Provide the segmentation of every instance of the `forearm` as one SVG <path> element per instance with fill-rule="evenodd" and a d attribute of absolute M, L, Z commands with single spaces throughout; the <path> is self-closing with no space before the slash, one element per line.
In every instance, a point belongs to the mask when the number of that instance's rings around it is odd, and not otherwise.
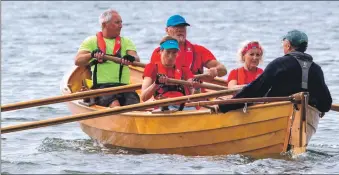
<path fill-rule="evenodd" d="M 91 60 L 91 53 L 79 53 L 75 58 L 75 65 L 80 66 L 84 66 L 88 65 L 90 60 Z"/>
<path fill-rule="evenodd" d="M 142 89 L 141 97 L 142 101 L 146 101 L 150 99 L 153 95 L 158 87 L 159 86 L 154 83 L 153 82 L 150 86 L 143 90 Z"/>

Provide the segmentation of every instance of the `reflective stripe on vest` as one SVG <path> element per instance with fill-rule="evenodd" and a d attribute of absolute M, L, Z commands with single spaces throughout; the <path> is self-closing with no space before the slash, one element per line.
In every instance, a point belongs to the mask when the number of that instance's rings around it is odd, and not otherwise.
<path fill-rule="evenodd" d="M 104 38 L 102 32 L 99 32 L 96 34 L 97 38 L 97 43 L 98 49 L 100 49 L 105 55 L 106 53 L 106 44 L 104 40 Z M 113 55 L 110 56 L 122 57 L 121 56 L 121 37 L 119 36 L 118 35 L 115 39 L 115 44 L 113 50 Z M 89 65 L 94 66 L 93 75 L 93 88 L 95 88 L 98 86 L 97 79 L 97 73 L 98 65 L 101 65 L 99 64 L 98 64 L 97 60 L 95 60 Z M 116 84 L 121 84 L 121 79 L 122 75 L 123 65 L 120 65 L 119 72 L 119 82 Z M 110 55 L 109 53 L 108 55 Z"/>

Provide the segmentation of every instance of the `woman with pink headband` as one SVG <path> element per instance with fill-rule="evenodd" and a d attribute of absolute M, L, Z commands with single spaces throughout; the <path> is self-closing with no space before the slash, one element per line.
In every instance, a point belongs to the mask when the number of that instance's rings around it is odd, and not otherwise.
<path fill-rule="evenodd" d="M 263 49 L 261 45 L 260 45 L 258 41 L 246 41 L 242 43 L 242 47 L 239 48 L 238 52 L 238 56 L 240 60 L 244 65 L 240 68 L 234 69 L 231 71 L 227 80 L 229 89 L 230 88 L 234 87 L 237 85 L 249 84 L 250 83 L 258 77 L 263 71 L 262 69 L 258 67 L 259 63 L 262 62 L 263 56 Z"/>

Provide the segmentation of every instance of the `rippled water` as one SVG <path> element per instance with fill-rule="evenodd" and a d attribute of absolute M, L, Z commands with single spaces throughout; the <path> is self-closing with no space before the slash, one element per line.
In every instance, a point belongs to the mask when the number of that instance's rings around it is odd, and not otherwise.
<path fill-rule="evenodd" d="M 130 37 L 136 45 L 143 62 L 147 61 L 159 41 L 165 34 L 165 24 L 168 17 L 176 13 L 182 14 L 191 25 L 188 30 L 188 37 L 192 42 L 201 44 L 212 50 L 215 56 L 230 70 L 239 66 L 235 55 L 240 42 L 247 39 L 258 39 L 264 44 L 265 54 L 263 68 L 275 58 L 282 55 L 281 36 L 289 30 L 296 28 L 304 31 L 308 34 L 310 42 L 308 51 L 322 67 L 335 104 L 339 102 L 339 51 L 337 47 L 339 43 L 339 2 L 224 2 L 220 1 L 214 2 L 157 2 L 153 1 L 143 2 L 42 2 L 1 2 L 1 104 L 30 100 L 59 95 L 59 84 L 63 76 L 73 65 L 73 59 L 82 40 L 100 30 L 98 23 L 98 17 L 102 11 L 109 7 L 117 9 L 122 16 L 124 25 L 122 35 Z M 114 150 L 105 148 L 89 139 L 81 130 L 77 122 L 1 135 L 1 173 L 148 173 L 339 173 L 339 167 L 339 114 L 330 111 L 320 122 L 317 132 L 313 137 L 306 153 L 294 157 L 284 156 L 276 158 L 254 159 L 238 155 L 221 156 L 193 157 L 174 155 L 148 154 L 134 155 L 118 149 Z M 1 125 L 5 126 L 63 116 L 71 114 L 64 103 L 1 113 Z"/>

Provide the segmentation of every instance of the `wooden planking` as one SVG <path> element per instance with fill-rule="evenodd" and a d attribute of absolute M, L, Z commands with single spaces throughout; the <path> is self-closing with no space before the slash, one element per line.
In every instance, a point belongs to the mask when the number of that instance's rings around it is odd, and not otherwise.
<path fill-rule="evenodd" d="M 320 112 L 316 109 L 310 106 L 307 106 L 306 111 L 307 109 L 307 114 L 306 121 L 301 121 L 301 115 L 300 110 L 296 112 L 295 120 L 293 122 L 291 136 L 290 145 L 292 145 L 292 150 L 295 154 L 299 154 L 300 153 L 305 152 L 307 146 L 311 138 L 316 131 L 318 123 L 320 118 L 319 117 Z M 298 108 L 301 109 L 301 105 L 298 105 Z M 301 124 L 302 128 L 299 128 Z M 299 123 L 303 122 L 302 123 L 302 124 Z M 299 137 L 302 136 L 301 138 Z"/>
<path fill-rule="evenodd" d="M 127 133 L 144 134 L 160 134 L 177 133 L 207 130 L 222 128 L 227 127 L 247 124 L 289 116 L 290 104 L 287 103 L 281 106 L 273 106 L 262 109 L 258 108 L 248 110 L 248 113 L 244 114 L 243 112 L 235 111 L 229 112 L 225 114 L 210 114 L 209 112 L 203 111 L 187 112 L 187 114 L 171 114 L 171 116 L 152 114 L 148 112 L 140 112 L 126 113 L 123 115 L 119 115 L 108 117 L 104 117 L 93 119 L 85 120 L 81 122 L 89 126 L 104 130 Z M 134 116 L 138 113 L 150 114 L 149 115 Z M 81 109 L 76 110 L 81 112 Z"/>
<path fill-rule="evenodd" d="M 82 123 L 81 126 L 82 130 L 93 138 L 105 144 L 111 144 L 117 146 L 132 148 L 143 148 L 152 149 L 171 148 L 204 145 L 236 140 L 243 139 L 256 136 L 274 132 L 282 130 L 286 130 L 287 124 L 287 117 L 283 117 L 285 118 L 280 118 L 251 124 L 212 130 L 200 131 L 196 132 L 192 132 L 173 134 L 162 134 L 156 135 L 152 134 L 145 134 L 141 135 L 137 134 L 132 134 L 120 133 L 109 131 L 101 130 L 94 128 L 88 126 Z"/>
<path fill-rule="evenodd" d="M 189 156 L 208 156 L 217 155 L 236 154 L 244 152 L 247 152 L 261 148 L 269 147 L 270 145 L 283 144 L 285 133 L 286 130 L 281 130 L 276 132 L 258 136 L 240 140 L 233 141 L 207 145 L 191 147 L 176 148 L 170 149 L 150 149 L 146 152 L 153 153 L 176 154 L 184 155 Z M 283 152 L 280 149 L 279 152 Z"/>
<path fill-rule="evenodd" d="M 283 151 L 283 144 L 279 143 L 279 144 L 272 145 L 270 146 L 257 149 L 245 152 L 237 153 L 239 154 L 251 156 L 257 158 L 263 158 L 276 156 L 280 156 L 280 152 L 281 153 L 286 151 Z"/>

